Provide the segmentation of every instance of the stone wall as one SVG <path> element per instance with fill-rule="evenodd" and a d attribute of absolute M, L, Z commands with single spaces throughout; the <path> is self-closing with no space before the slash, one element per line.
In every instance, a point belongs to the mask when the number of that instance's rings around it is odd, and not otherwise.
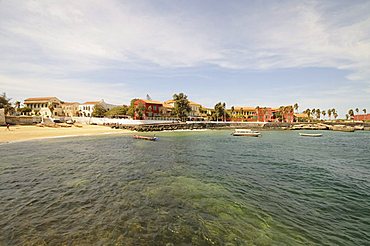
<path fill-rule="evenodd" d="M 0 125 L 6 125 L 5 117 L 5 113 L 3 108 L 1 109 L 0 110 Z"/>
<path fill-rule="evenodd" d="M 7 116 L 5 117 L 6 123 L 13 125 L 34 125 L 32 124 L 40 123 L 42 119 L 40 118 L 42 117 L 34 116 Z"/>

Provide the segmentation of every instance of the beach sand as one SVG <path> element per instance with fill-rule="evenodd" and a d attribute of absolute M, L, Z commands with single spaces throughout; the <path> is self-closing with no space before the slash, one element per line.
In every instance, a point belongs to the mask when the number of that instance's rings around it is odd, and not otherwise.
<path fill-rule="evenodd" d="M 60 137 L 79 136 L 97 135 L 114 134 L 123 134 L 132 133 L 131 131 L 125 130 L 112 129 L 109 127 L 104 126 L 88 125 L 83 125 L 81 128 L 73 126 L 68 128 L 63 127 L 57 128 L 44 127 L 30 126 L 10 126 L 10 131 L 7 130 L 6 127 L 0 127 L 0 143 L 13 142 L 31 140 L 37 139 L 52 138 Z"/>

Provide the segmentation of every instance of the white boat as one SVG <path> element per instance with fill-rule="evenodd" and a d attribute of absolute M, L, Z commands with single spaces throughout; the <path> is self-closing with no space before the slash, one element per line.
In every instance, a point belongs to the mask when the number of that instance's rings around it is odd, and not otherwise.
<path fill-rule="evenodd" d="M 234 136 L 248 136 L 257 137 L 261 135 L 261 133 L 257 131 L 254 131 L 250 129 L 235 129 L 235 131 L 231 134 Z"/>
<path fill-rule="evenodd" d="M 300 136 L 311 137 L 320 137 L 323 135 L 321 134 L 317 134 L 303 133 L 299 133 Z"/>

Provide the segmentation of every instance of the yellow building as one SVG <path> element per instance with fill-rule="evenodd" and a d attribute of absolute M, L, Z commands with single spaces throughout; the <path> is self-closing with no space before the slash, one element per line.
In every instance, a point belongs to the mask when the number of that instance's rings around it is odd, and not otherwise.
<path fill-rule="evenodd" d="M 77 117 L 79 113 L 79 107 L 80 103 L 76 102 L 65 102 L 61 104 L 63 111 L 65 116 L 70 117 Z"/>
<path fill-rule="evenodd" d="M 46 117 L 64 116 L 63 110 L 61 105 L 62 103 L 58 98 L 54 97 L 39 97 L 37 98 L 29 98 L 25 99 L 24 104 L 25 106 L 30 108 L 32 110 L 31 113 L 33 115 L 38 115 Z"/>

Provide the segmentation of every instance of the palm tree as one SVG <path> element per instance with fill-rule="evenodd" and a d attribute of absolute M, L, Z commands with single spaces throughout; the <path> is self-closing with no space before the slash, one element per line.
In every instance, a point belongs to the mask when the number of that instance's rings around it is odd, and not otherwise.
<path fill-rule="evenodd" d="M 320 109 L 316 109 L 316 116 L 319 120 L 320 119 L 321 111 Z"/>
<path fill-rule="evenodd" d="M 333 110 L 329 109 L 327 111 L 329 119 L 331 120 L 332 111 Z"/>
<path fill-rule="evenodd" d="M 326 112 L 324 109 L 321 113 L 323 116 L 323 118 L 325 118 Z"/>
<path fill-rule="evenodd" d="M 364 113 L 365 115 L 367 111 L 365 108 L 362 110 Z"/>
<path fill-rule="evenodd" d="M 338 115 L 337 112 L 334 112 L 333 115 L 335 119 L 339 116 Z"/>
<path fill-rule="evenodd" d="M 306 109 L 305 112 L 307 115 L 310 121 L 311 111 L 310 109 Z"/>
<path fill-rule="evenodd" d="M 351 109 L 348 111 L 348 115 L 352 118 L 354 116 L 354 112 L 353 109 Z"/>
<path fill-rule="evenodd" d="M 359 108 L 356 108 L 355 110 L 358 115 L 359 112 Z"/>
<path fill-rule="evenodd" d="M 315 116 L 316 110 L 315 108 L 311 110 L 311 114 L 314 116 Z"/>
<path fill-rule="evenodd" d="M 350 115 L 346 114 L 346 120 L 348 120 L 349 116 Z"/>
<path fill-rule="evenodd" d="M 299 106 L 298 103 L 295 103 L 294 106 L 294 108 L 298 114 L 298 110 Z"/>

